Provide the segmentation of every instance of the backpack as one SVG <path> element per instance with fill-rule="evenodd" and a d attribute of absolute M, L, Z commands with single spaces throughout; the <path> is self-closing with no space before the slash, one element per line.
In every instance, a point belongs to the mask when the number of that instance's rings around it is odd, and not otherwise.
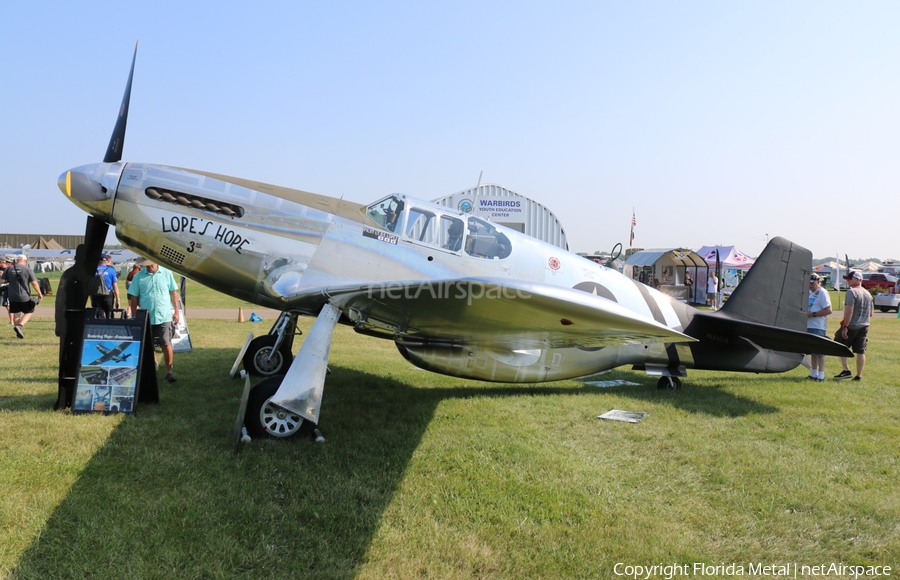
<path fill-rule="evenodd" d="M 96 276 L 100 279 L 100 284 L 95 296 L 106 296 L 110 294 L 110 290 L 107 286 L 104 275 L 98 272 Z M 104 274 L 106 271 L 104 269 Z M 109 268 L 107 265 L 107 269 Z"/>

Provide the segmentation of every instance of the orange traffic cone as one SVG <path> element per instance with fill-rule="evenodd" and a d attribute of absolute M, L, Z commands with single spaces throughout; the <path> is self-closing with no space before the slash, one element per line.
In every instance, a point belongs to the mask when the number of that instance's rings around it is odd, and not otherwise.
<path fill-rule="evenodd" d="M 239 307 L 238 321 L 239 323 L 243 323 L 245 321 L 242 307 Z"/>

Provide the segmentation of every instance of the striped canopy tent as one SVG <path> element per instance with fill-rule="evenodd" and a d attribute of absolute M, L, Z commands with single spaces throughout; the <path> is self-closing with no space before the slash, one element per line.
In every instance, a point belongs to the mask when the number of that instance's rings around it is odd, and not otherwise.
<path fill-rule="evenodd" d="M 813 270 L 816 272 L 831 272 L 840 265 L 833 260 L 826 263 L 820 264 L 814 267 Z"/>
<path fill-rule="evenodd" d="M 874 261 L 868 261 L 853 266 L 852 269 L 857 270 L 864 272 L 877 272 L 882 265 Z"/>

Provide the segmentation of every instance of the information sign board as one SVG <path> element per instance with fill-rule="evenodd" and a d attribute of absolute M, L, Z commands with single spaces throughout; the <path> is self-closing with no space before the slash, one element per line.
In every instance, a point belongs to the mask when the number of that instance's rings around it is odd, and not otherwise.
<path fill-rule="evenodd" d="M 152 346 L 149 341 L 146 312 L 139 312 L 138 317 L 127 319 L 99 319 L 89 315 L 85 319 L 84 336 L 79 363 L 78 378 L 72 403 L 72 412 L 115 412 L 134 413 L 138 400 L 142 360 L 149 356 L 152 365 Z M 151 349 L 148 355 L 147 346 Z"/>

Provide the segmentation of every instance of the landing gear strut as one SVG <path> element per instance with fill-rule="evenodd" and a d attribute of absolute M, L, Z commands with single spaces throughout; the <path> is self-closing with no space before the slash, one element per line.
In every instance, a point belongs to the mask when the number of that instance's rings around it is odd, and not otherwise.
<path fill-rule="evenodd" d="M 285 376 L 274 376 L 266 378 L 254 387 L 249 395 L 243 421 L 250 437 L 289 437 L 303 430 L 313 432 L 318 422 L 331 343 L 335 326 L 340 316 L 340 310 L 330 303 L 326 303 L 318 315 L 296 357 L 291 364 Z M 271 348 L 278 350 L 277 342 Z M 317 433 L 317 441 L 322 437 Z M 290 315 L 282 315 L 281 319 Z"/>
<path fill-rule="evenodd" d="M 293 361 L 292 349 L 294 337 L 302 333 L 296 330 L 297 314 L 289 312 L 282 312 L 268 334 L 256 338 L 252 340 L 242 360 L 244 368 L 253 376 L 259 376 L 268 377 L 285 374 Z"/>

